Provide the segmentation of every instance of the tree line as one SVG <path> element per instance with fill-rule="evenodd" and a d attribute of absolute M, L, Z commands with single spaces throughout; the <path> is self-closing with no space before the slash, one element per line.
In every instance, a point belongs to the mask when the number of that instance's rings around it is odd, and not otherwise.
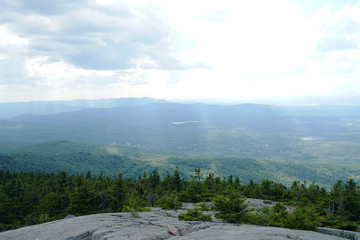
<path fill-rule="evenodd" d="M 176 209 L 181 208 L 183 202 L 203 203 L 199 209 L 190 210 L 185 214 L 180 215 L 178 219 L 187 220 L 211 220 L 210 215 L 202 215 L 202 210 L 209 210 L 205 202 L 214 201 L 213 209 L 217 211 L 215 216 L 228 222 L 264 225 L 313 230 L 318 226 L 325 226 L 352 230 L 356 230 L 360 215 L 360 198 L 359 185 L 352 179 L 345 182 L 340 180 L 329 190 L 314 183 L 309 184 L 297 180 L 289 187 L 266 178 L 260 182 L 255 182 L 251 180 L 245 184 L 233 176 L 221 177 L 211 173 L 203 174 L 199 168 L 195 168 L 190 180 L 185 180 L 177 167 L 172 172 L 161 178 L 157 170 L 139 175 L 136 179 L 126 178 L 120 173 L 114 179 L 102 174 L 94 175 L 89 172 L 84 175 L 70 175 L 63 171 L 57 173 L 0 171 L 0 231 L 4 231 L 30 225 L 61 219 L 70 214 L 75 215 L 83 215 L 97 213 L 125 211 L 135 213 L 148 210 L 152 207 L 161 207 L 165 209 Z M 257 212 L 253 212 L 246 202 L 246 197 L 265 199 L 278 202 L 273 208 L 265 207 Z M 293 212 L 287 211 L 285 205 L 292 205 L 296 207 Z"/>

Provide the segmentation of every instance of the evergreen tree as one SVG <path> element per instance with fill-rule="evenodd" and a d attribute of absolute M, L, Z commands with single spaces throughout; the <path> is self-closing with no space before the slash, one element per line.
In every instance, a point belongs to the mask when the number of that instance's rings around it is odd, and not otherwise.
<path fill-rule="evenodd" d="M 344 208 L 350 221 L 355 221 L 359 220 L 360 214 L 360 193 L 358 187 L 356 183 L 353 179 L 351 179 L 345 184 L 344 188 L 345 188 Z"/>
<path fill-rule="evenodd" d="M 201 202 L 205 200 L 204 197 L 205 195 L 206 197 L 206 192 L 202 182 L 201 181 L 202 174 L 200 169 L 199 168 L 195 168 L 194 175 L 191 175 L 192 179 L 192 180 L 187 187 L 187 189 L 185 195 L 185 200 L 191 202 Z"/>
<path fill-rule="evenodd" d="M 1 229 L 2 231 L 1 224 L 10 224 L 11 212 L 12 206 L 11 208 L 10 200 L 8 196 L 3 190 L 1 184 L 0 186 L 0 224 L 0 231 Z M 2 228 L 4 228 L 3 230 L 6 230 L 5 226 Z"/>
<path fill-rule="evenodd" d="M 160 181 L 160 176 L 157 170 L 153 170 L 149 177 L 150 186 L 153 190 L 154 189 L 160 185 L 161 179 Z"/>
<path fill-rule="evenodd" d="M 50 218 L 56 216 L 60 214 L 63 214 L 68 205 L 68 200 L 64 195 L 57 193 L 53 192 L 49 192 L 41 199 L 39 204 L 36 208 L 37 215 L 38 214 L 44 214 L 44 213 L 48 214 Z"/>
<path fill-rule="evenodd" d="M 174 170 L 172 178 L 173 184 L 172 183 L 173 187 L 172 190 L 176 190 L 174 191 L 179 192 L 181 191 L 181 183 L 180 172 L 177 166 L 175 170 Z"/>
<path fill-rule="evenodd" d="M 229 193 L 227 197 L 220 195 L 214 200 L 215 209 L 220 212 L 215 214 L 216 217 L 222 219 L 227 222 L 236 223 L 241 223 L 245 221 L 248 214 L 250 210 L 248 209 L 249 205 L 245 203 L 246 199 L 246 198 L 242 196 L 238 193 L 234 191 L 233 191 Z"/>
<path fill-rule="evenodd" d="M 122 211 L 122 208 L 126 199 L 126 193 L 125 184 L 121 173 L 119 173 L 116 179 L 114 179 L 110 189 L 111 207 L 112 210 L 117 211 Z"/>
<path fill-rule="evenodd" d="M 293 213 L 290 214 L 289 217 L 288 225 L 285 225 L 285 227 L 295 229 L 306 230 L 310 230 L 315 231 L 316 227 L 320 226 L 319 220 L 319 215 L 316 209 L 313 205 L 309 206 L 305 206 L 296 208 Z"/>
<path fill-rule="evenodd" d="M 344 206 L 345 190 L 343 182 L 340 180 L 339 179 L 335 185 L 333 185 L 333 186 L 330 193 L 329 212 L 330 215 L 335 216 L 333 215 L 337 215 L 341 218 L 339 219 L 344 219 L 344 215 L 345 213 Z"/>
<path fill-rule="evenodd" d="M 69 209 L 70 213 L 78 215 L 87 214 L 95 212 L 99 210 L 100 200 L 98 196 L 93 192 L 85 185 L 79 185 L 81 186 L 75 188 L 70 197 Z"/>

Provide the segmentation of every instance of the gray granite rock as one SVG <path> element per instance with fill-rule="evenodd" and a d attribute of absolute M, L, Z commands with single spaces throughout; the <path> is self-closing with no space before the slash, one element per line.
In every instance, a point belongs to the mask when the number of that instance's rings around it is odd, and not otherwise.
<path fill-rule="evenodd" d="M 179 238 L 184 240 L 188 239 L 195 240 L 205 240 L 203 239 L 212 240 L 219 240 L 223 239 L 230 240 L 286 240 L 292 239 L 301 240 L 330 240 L 343 239 L 336 237 L 322 234 L 315 232 L 309 231 L 293 230 L 281 228 L 272 227 L 268 227 L 248 225 L 242 225 L 238 226 L 229 224 L 224 226 L 213 226 L 205 230 L 191 233 L 183 237 Z"/>
<path fill-rule="evenodd" d="M 278 202 L 269 200 L 258 199 L 250 198 L 246 198 L 248 199 L 244 202 L 248 204 L 249 204 L 249 208 L 252 209 L 254 209 L 254 211 L 259 211 L 261 208 L 266 207 L 272 208 Z M 183 206 L 183 208 L 192 209 L 196 207 L 199 207 L 201 203 L 184 203 Z M 293 206 L 285 205 L 286 209 L 289 213 L 292 213 L 295 209 L 295 207 Z M 207 206 L 210 207 L 214 205 L 213 202 L 206 202 Z"/>
<path fill-rule="evenodd" d="M 271 227 L 245 225 L 225 224 L 220 222 L 180 221 L 177 219 L 177 215 L 186 210 L 161 210 L 155 207 L 152 211 L 139 213 L 139 217 L 135 218 L 129 213 L 110 213 L 98 214 L 69 218 L 65 219 L 4 232 L 0 233 L 0 240 L 50 240 L 54 239 L 59 240 L 118 240 L 129 239 L 140 240 L 163 239 L 219 239 L 268 240 L 295 239 L 302 240 L 308 240 L 312 239 L 319 240 L 333 240 L 341 238 L 308 231 L 302 231 Z"/>
<path fill-rule="evenodd" d="M 247 202 L 251 208 L 255 209 L 255 211 L 259 211 L 261 208 L 266 207 L 272 208 L 278 202 L 267 200 L 259 199 L 249 198 L 246 200 L 246 204 Z M 285 205 L 286 209 L 289 213 L 291 213 L 296 209 L 294 208 L 296 207 L 292 206 Z"/>
<path fill-rule="evenodd" d="M 345 238 L 353 240 L 360 240 L 360 232 L 350 231 L 338 229 L 328 228 L 319 227 L 317 228 L 320 233 L 326 234 L 339 237 Z"/>

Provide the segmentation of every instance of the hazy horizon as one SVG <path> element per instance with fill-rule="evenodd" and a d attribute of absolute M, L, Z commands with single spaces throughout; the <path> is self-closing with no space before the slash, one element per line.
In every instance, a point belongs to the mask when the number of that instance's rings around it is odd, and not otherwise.
<path fill-rule="evenodd" d="M 317 105 L 360 105 L 360 96 L 356 94 L 342 94 L 344 95 L 321 96 L 295 97 L 279 97 L 257 98 L 250 98 L 246 99 L 236 98 L 203 98 L 181 99 L 166 99 L 160 98 L 138 97 L 132 97 L 118 98 L 114 97 L 104 98 L 86 98 L 64 99 L 45 100 L 23 101 L 4 102 L 0 102 L 0 104 L 24 103 L 47 102 L 60 102 L 83 101 L 97 101 L 101 100 L 122 99 L 140 99 L 145 98 L 160 100 L 164 100 L 169 102 L 180 103 L 201 103 L 206 104 L 225 105 L 248 104 L 253 104 L 272 105 L 276 106 Z"/>

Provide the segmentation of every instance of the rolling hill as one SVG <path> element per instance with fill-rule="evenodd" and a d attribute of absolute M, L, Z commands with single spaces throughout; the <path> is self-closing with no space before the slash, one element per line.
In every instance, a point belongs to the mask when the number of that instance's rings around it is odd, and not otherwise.
<path fill-rule="evenodd" d="M 184 104 L 164 102 L 153 102 L 151 103 L 135 104 L 112 108 L 90 108 L 74 111 L 52 114 L 43 114 L 23 115 L 4 119 L 0 121 L 0 142 L 7 146 L 9 142 L 36 143 L 57 140 L 66 140 L 83 143 L 98 144 L 116 144 L 124 146 L 135 146 L 197 156 L 216 157 L 253 157 L 274 160 L 320 162 L 358 162 L 360 154 L 360 106 L 302 106 L 284 107 L 248 104 L 233 105 L 229 106 L 201 104 Z"/>
<path fill-rule="evenodd" d="M 77 102 L 81 109 L 73 109 L 62 112 L 42 114 L 24 114 L 0 119 L 0 135 L 1 169 L 21 171 L 58 171 L 65 170 L 71 173 L 85 173 L 89 170 L 96 174 L 102 173 L 114 177 L 119 171 L 130 177 L 135 177 L 145 171 L 159 170 L 163 175 L 177 167 L 188 177 L 195 167 L 200 167 L 205 173 L 212 172 L 221 175 L 231 175 L 238 176 L 244 181 L 268 178 L 290 184 L 294 180 L 298 179 L 317 182 L 328 186 L 338 179 L 346 179 L 352 176 L 360 176 L 359 168 L 360 144 L 360 106 L 352 105 L 273 106 L 252 104 L 224 105 L 174 103 L 152 99 L 114 99 L 90 102 L 81 105 L 82 101 Z M 67 104 L 74 106 L 76 101 Z"/>
<path fill-rule="evenodd" d="M 354 165 L 345 166 L 338 164 L 309 163 L 299 162 L 272 161 L 254 158 L 234 157 L 211 158 L 186 155 L 174 155 L 170 153 L 147 149 L 114 145 L 100 145 L 76 143 L 67 141 L 52 141 L 19 148 L 0 154 L 0 169 L 15 171 L 33 171 L 54 172 L 65 171 L 71 174 L 85 174 L 89 171 L 97 175 L 101 173 L 107 176 L 115 177 L 121 172 L 126 177 L 135 178 L 145 171 L 149 173 L 156 169 L 163 176 L 173 171 L 177 165 L 184 178 L 189 179 L 195 168 L 200 168 L 204 175 L 211 173 L 222 176 L 238 176 L 243 182 L 247 182 L 251 179 L 260 182 L 263 178 L 268 178 L 276 182 L 280 182 L 289 185 L 296 180 L 304 180 L 310 183 L 315 182 L 325 186 L 330 186 L 335 183 L 338 179 L 346 179 L 360 171 L 360 166 Z"/>

